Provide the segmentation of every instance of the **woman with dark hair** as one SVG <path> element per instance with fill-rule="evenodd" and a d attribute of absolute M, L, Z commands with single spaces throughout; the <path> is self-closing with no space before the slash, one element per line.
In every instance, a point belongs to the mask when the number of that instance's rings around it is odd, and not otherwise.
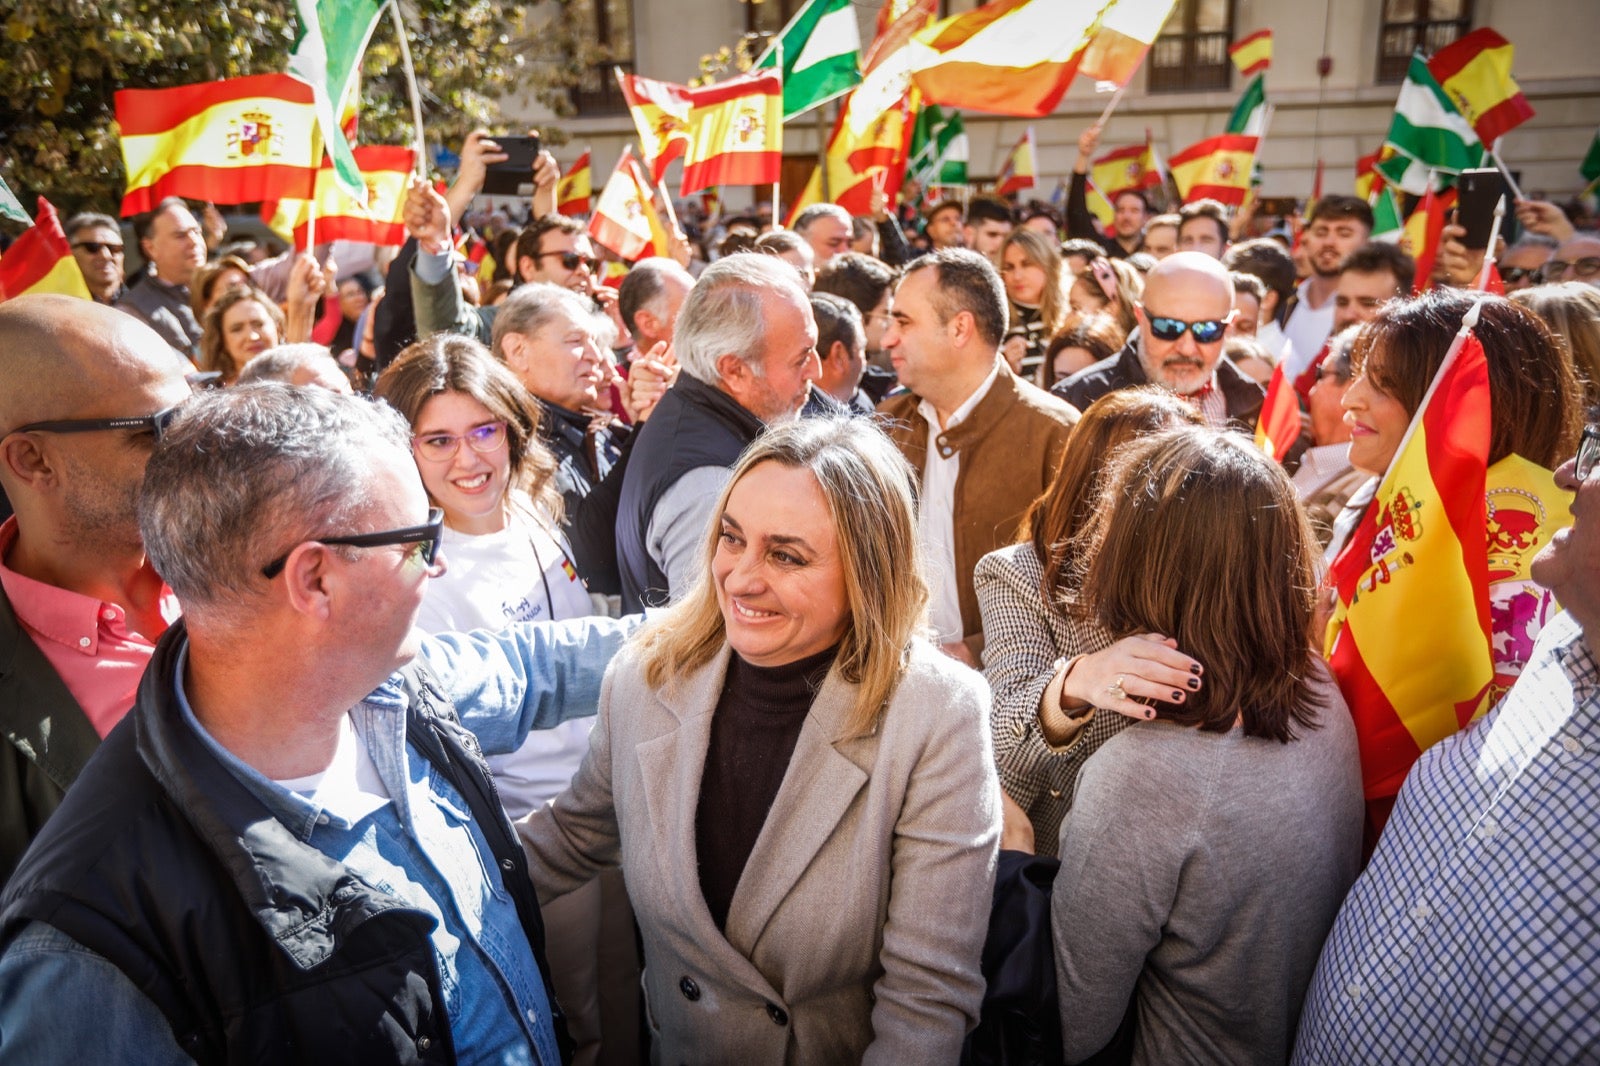
<path fill-rule="evenodd" d="M 1066 1060 L 1081 1061 L 1111 1043 L 1126 1015 L 1133 1018 L 1131 1062 L 1283 1063 L 1288 1059 L 1302 1001 L 1326 935 L 1359 867 L 1361 787 L 1354 727 L 1338 690 L 1313 650 L 1314 542 L 1285 471 L 1242 437 L 1195 426 L 1155 434 L 1127 447 L 1114 459 L 1079 556 L 1076 609 L 1090 624 L 1123 641 L 1162 634 L 1194 657 L 1198 684 L 1155 659 L 1116 662 L 1105 654 L 1081 656 L 1065 665 L 1062 701 L 1144 715 L 1102 745 L 1078 776 L 1076 797 L 1061 826 L 1061 865 L 1052 892 L 1052 923 Z"/>
<path fill-rule="evenodd" d="M 1060 381 L 1102 360 L 1117 354 L 1126 342 L 1126 333 L 1113 317 L 1105 314 L 1072 312 L 1050 341 L 1040 368 L 1038 385 L 1048 390 Z"/>
<path fill-rule="evenodd" d="M 1068 657 L 1109 647 L 1111 636 L 1069 610 L 1076 597 L 1076 539 L 1089 525 L 1098 504 L 1104 465 L 1126 444 L 1153 432 L 1202 421 L 1194 407 L 1163 388 L 1151 386 L 1113 391 L 1090 405 L 1069 435 L 1055 480 L 1033 505 L 1023 523 L 1023 541 L 984 556 L 977 565 L 974 579 L 985 635 L 984 670 L 994 696 L 991 723 L 997 765 L 1005 794 L 1027 815 L 1037 854 L 1055 855 L 1060 822 L 1072 799 L 1074 782 L 1086 758 L 1133 720 L 1116 714 L 1097 715 L 1091 707 L 1070 722 L 1061 704 L 1061 680 Z M 1179 655 L 1172 660 L 1179 669 L 1187 669 L 1188 659 Z M 1027 842 L 1008 835 L 1007 846 Z M 1022 828 L 1008 823 L 1008 834 Z"/>
<path fill-rule="evenodd" d="M 1355 494 L 1335 525 L 1334 544 L 1341 546 L 1372 501 L 1379 480 L 1388 469 L 1469 308 L 1482 299 L 1475 334 L 1486 356 L 1490 403 L 1486 508 L 1492 658 L 1495 672 L 1485 710 L 1511 686 L 1530 657 L 1538 633 L 1558 609 L 1551 593 L 1534 583 L 1528 570 L 1534 556 L 1558 529 L 1570 524 L 1570 496 L 1556 487 L 1553 470 L 1575 452 L 1582 427 L 1583 392 L 1568 352 L 1539 316 L 1507 300 L 1451 290 L 1437 290 L 1410 300 L 1390 302 L 1359 333 L 1350 357 L 1353 379 L 1342 401 L 1351 434 L 1349 463 L 1374 479 Z M 1367 783 L 1372 843 L 1385 821 L 1404 776 L 1404 768 L 1394 767 Z M 1419 752 L 1454 732 L 1456 723 L 1434 717 L 1448 731 L 1414 737 Z"/>
<path fill-rule="evenodd" d="M 569 791 L 519 825 L 541 900 L 559 896 L 607 865 L 621 864 L 645 945 L 645 1004 L 658 1061 L 720 1063 L 954 1063 L 978 1012 L 984 986 L 979 964 L 989 915 L 1000 821 L 982 681 L 922 637 L 927 599 L 916 532 L 913 472 L 887 437 L 866 419 L 806 418 L 771 428 L 751 444 L 734 470 L 706 534 L 702 580 L 645 626 L 609 669 L 591 749 Z"/>

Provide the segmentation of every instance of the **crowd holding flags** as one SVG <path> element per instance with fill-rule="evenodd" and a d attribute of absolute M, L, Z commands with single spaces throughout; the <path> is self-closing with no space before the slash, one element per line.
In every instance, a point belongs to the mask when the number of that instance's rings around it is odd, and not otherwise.
<path fill-rule="evenodd" d="M 37 216 L 32 225 L 16 239 L 0 261 L 0 300 L 31 293 L 55 293 L 90 299 L 90 294 L 53 206 L 42 195 L 37 202 Z M 5 195 L 16 202 L 7 189 Z"/>
<path fill-rule="evenodd" d="M 588 232 L 595 241 L 624 260 L 631 261 L 645 256 L 670 254 L 669 239 L 655 208 L 651 190 L 632 155 L 631 148 L 626 146 L 602 192 L 588 224 Z"/>
<path fill-rule="evenodd" d="M 1034 128 L 1030 125 L 1007 156 L 999 171 L 995 184 L 995 195 L 1004 196 L 1036 186 L 1037 164 L 1037 151 Z"/>

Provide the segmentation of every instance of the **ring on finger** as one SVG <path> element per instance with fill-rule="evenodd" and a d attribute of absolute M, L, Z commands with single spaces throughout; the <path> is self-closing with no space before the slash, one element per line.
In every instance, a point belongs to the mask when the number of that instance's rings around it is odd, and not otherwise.
<path fill-rule="evenodd" d="M 1114 700 L 1123 700 L 1127 698 L 1127 694 L 1123 686 L 1125 675 L 1119 675 L 1107 688 L 1108 693 Z"/>

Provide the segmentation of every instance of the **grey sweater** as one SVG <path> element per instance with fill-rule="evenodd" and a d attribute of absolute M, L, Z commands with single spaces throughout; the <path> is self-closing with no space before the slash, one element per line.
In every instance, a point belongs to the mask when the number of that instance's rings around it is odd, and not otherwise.
<path fill-rule="evenodd" d="M 1066 1058 L 1076 1063 L 1110 1041 L 1132 996 L 1139 1005 L 1134 1063 L 1286 1063 L 1304 996 L 1324 940 L 1358 869 L 1363 810 L 1357 745 L 1349 711 L 1325 672 L 1319 672 L 1324 707 L 1318 728 L 1287 744 L 1231 733 L 1206 733 L 1160 721 L 1135 724 L 1108 741 L 1086 762 L 1060 835 L 1061 868 L 1053 889 L 1052 920 Z"/>

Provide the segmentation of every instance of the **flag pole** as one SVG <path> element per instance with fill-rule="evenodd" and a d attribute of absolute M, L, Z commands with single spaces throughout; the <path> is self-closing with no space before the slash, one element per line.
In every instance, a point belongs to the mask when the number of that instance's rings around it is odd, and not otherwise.
<path fill-rule="evenodd" d="M 306 246 L 304 250 L 314 256 L 315 242 L 315 219 L 317 202 L 314 198 L 307 202 Z"/>
<path fill-rule="evenodd" d="M 405 25 L 400 10 L 398 0 L 390 0 L 389 7 L 399 40 L 403 68 L 412 107 L 415 136 L 415 171 L 418 177 L 426 178 L 426 167 L 427 155 L 421 101 Z"/>
<path fill-rule="evenodd" d="M 1506 199 L 1503 194 L 1498 200 L 1495 209 L 1484 260 L 1474 288 L 1481 292 L 1486 291 L 1490 272 L 1496 262 L 1496 249 L 1506 209 Z"/>
<path fill-rule="evenodd" d="M 1523 192 L 1517 184 L 1509 169 L 1501 157 L 1499 149 L 1501 138 L 1496 138 L 1490 149 L 1490 154 L 1506 180 L 1507 184 L 1517 201 L 1525 200 L 1526 198 Z"/>
<path fill-rule="evenodd" d="M 1122 98 L 1126 89 L 1125 85 L 1117 88 L 1095 123 L 1097 127 L 1103 127 Z"/>
<path fill-rule="evenodd" d="M 781 171 L 779 180 L 775 180 L 772 184 L 772 227 L 775 231 L 780 228 L 780 193 Z M 781 99 L 781 89 L 784 79 L 784 63 L 782 34 L 775 40 L 776 68 L 780 81 L 780 101 Z"/>

